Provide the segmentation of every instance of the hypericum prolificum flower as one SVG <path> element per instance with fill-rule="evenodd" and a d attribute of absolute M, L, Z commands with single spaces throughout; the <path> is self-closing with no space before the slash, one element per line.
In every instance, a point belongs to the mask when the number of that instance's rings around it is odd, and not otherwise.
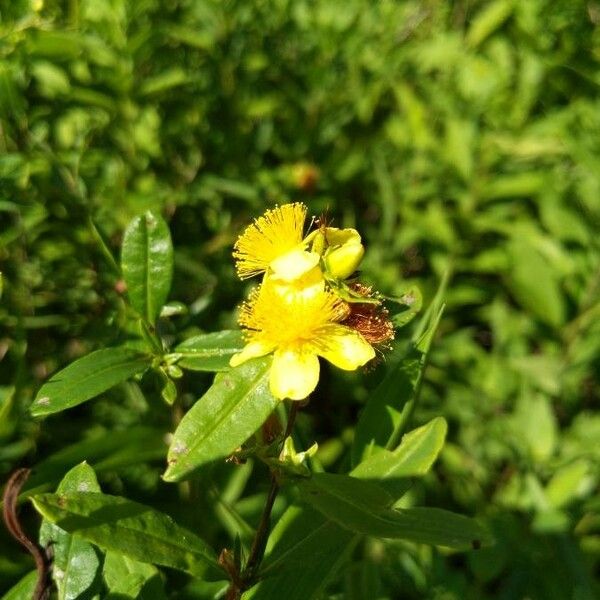
<path fill-rule="evenodd" d="M 233 253 L 240 278 L 263 275 L 262 283 L 242 306 L 239 322 L 244 331 L 247 342 L 243 350 L 232 357 L 230 363 L 233 368 L 250 359 L 274 353 L 270 374 L 270 391 L 279 399 L 303 400 L 315 389 L 319 378 L 319 356 L 343 370 L 354 370 L 364 365 L 375 357 L 374 345 L 380 349 L 393 338 L 393 328 L 380 301 L 366 288 L 352 279 L 364 255 L 364 247 L 359 233 L 354 229 L 340 229 L 328 226 L 317 220 L 318 228 L 310 233 L 304 231 L 307 209 L 302 203 L 291 203 L 270 209 L 246 228 L 235 244 Z"/>
<path fill-rule="evenodd" d="M 231 358 L 230 365 L 236 366 L 252 358 L 274 353 L 270 374 L 270 390 L 275 397 L 282 399 L 303 400 L 315 389 L 319 378 L 319 355 L 343 370 L 354 370 L 370 361 L 375 355 L 374 349 L 359 332 L 339 323 L 349 315 L 349 305 L 323 286 L 311 294 L 284 294 L 268 278 L 260 287 L 252 292 L 248 301 L 243 304 L 239 321 L 245 332 L 247 343 L 243 350 Z"/>

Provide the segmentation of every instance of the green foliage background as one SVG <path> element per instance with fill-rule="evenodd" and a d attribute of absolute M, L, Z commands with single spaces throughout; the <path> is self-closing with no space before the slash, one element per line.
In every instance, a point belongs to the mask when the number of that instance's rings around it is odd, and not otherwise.
<path fill-rule="evenodd" d="M 453 555 L 405 543 L 377 541 L 357 550 L 326 596 L 369 600 L 373 598 L 487 598 L 580 599 L 597 597 L 600 542 L 598 483 L 600 472 L 600 115 L 600 4 L 590 0 L 464 1 L 204 0 L 0 0 L 0 257 L 4 288 L 0 308 L 0 471 L 4 476 L 21 462 L 36 463 L 73 444 L 73 458 L 55 461 L 55 483 L 71 465 L 88 457 L 106 490 L 154 504 L 222 546 L 230 543 L 236 515 L 255 525 L 263 500 L 262 470 L 221 464 L 210 469 L 211 489 L 178 489 L 160 482 L 165 435 L 174 426 L 150 379 L 124 385 L 94 402 L 39 423 L 26 410 L 40 384 L 54 371 L 86 352 L 123 339 L 126 317 L 117 273 L 106 248 L 117 254 L 125 223 L 150 207 L 168 219 L 176 250 L 172 299 L 188 305 L 189 313 L 172 319 L 166 334 L 178 341 L 196 332 L 232 327 L 244 286 L 235 278 L 229 250 L 241 226 L 276 202 L 303 200 L 314 214 L 328 208 L 336 226 L 358 227 L 368 245 L 363 274 L 387 294 L 399 294 L 409 284 L 418 283 L 428 303 L 445 275 L 447 307 L 426 376 L 416 423 L 442 414 L 450 423 L 449 440 L 433 473 L 412 492 L 429 504 L 479 516 L 492 527 L 498 544 L 477 553 Z M 344 464 L 355 418 L 386 365 L 368 376 L 328 374 L 299 422 L 306 441 L 319 440 L 321 461 L 331 471 Z M 0 587 L 10 586 L 31 566 L 7 537 L 0 538 Z M 174 577 L 169 582 L 174 597 L 205 598 L 207 592 Z M 206 389 L 211 377 L 199 374 L 181 392 L 188 406 Z"/>

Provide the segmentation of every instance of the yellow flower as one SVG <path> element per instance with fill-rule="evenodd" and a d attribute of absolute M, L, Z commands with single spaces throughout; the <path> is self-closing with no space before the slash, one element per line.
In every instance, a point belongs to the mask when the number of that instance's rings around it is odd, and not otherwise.
<path fill-rule="evenodd" d="M 339 297 L 326 289 L 322 282 L 320 287 L 314 286 L 312 294 L 283 293 L 271 279 L 267 278 L 259 289 L 253 291 L 248 301 L 242 305 L 239 323 L 245 330 L 247 343 L 243 350 L 231 358 L 230 365 L 234 367 L 252 358 L 274 353 L 270 374 L 270 390 L 275 397 L 282 399 L 303 400 L 315 389 L 319 378 L 319 355 L 343 370 L 354 370 L 365 364 L 375 356 L 374 349 L 359 332 L 338 323 L 348 316 L 348 307 Z"/>
<path fill-rule="evenodd" d="M 275 277 L 284 281 L 293 281 L 304 275 L 318 265 L 320 258 L 318 254 L 306 250 L 307 242 L 302 238 L 307 211 L 307 207 L 299 202 L 274 207 L 250 224 L 235 243 L 233 254 L 239 276 L 243 279 L 271 271 Z"/>

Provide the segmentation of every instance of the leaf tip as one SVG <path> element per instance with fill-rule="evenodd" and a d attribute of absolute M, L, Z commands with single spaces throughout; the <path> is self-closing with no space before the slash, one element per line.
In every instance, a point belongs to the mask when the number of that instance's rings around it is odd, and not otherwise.
<path fill-rule="evenodd" d="M 174 468 L 176 463 L 171 463 L 167 468 L 161 477 L 165 482 L 169 483 L 173 483 L 178 481 L 177 469 Z"/>

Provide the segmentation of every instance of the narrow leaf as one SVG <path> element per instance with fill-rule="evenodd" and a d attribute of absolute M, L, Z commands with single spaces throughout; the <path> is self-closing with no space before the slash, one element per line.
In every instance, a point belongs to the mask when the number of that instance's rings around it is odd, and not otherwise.
<path fill-rule="evenodd" d="M 96 493 L 73 492 L 65 494 L 43 494 L 32 497 L 33 505 L 43 517 L 68 532 L 74 533 L 105 550 L 113 550 L 133 559 L 178 569 L 199 577 L 223 577 L 213 552 L 202 539 L 178 525 L 167 515 L 149 507 L 121 497 Z"/>
<path fill-rule="evenodd" d="M 400 296 L 396 298 L 392 297 L 385 297 L 385 299 L 395 304 L 389 305 L 390 311 L 390 316 L 394 327 L 399 328 L 404 326 L 413 320 L 422 308 L 422 295 L 420 289 L 416 286 L 412 286 Z"/>
<path fill-rule="evenodd" d="M 405 356 L 391 370 L 371 395 L 368 402 L 357 423 L 352 450 L 352 461 L 354 465 L 361 462 L 379 449 L 385 449 L 389 442 L 393 437 L 402 420 L 402 410 L 414 395 L 420 380 L 425 357 L 417 348 L 411 347 Z"/>
<path fill-rule="evenodd" d="M 271 359 L 269 357 L 250 361 L 228 372 L 217 375 L 214 384 L 183 418 L 175 432 L 168 454 L 168 468 L 163 477 L 167 481 L 178 481 L 201 465 L 229 455 L 248 439 L 264 422 L 274 409 L 278 402 L 269 391 L 268 380 Z"/>
<path fill-rule="evenodd" d="M 290 506 L 278 521 L 270 537 L 261 573 L 263 579 L 243 596 L 244 600 L 279 600 L 282 596 L 288 600 L 314 600 L 321 598 L 323 590 L 347 559 L 355 544 L 361 539 L 362 535 L 345 528 L 309 506 Z M 417 440 L 435 438 L 434 432 L 440 435 L 441 424 L 435 419 L 430 423 L 404 436 L 402 443 L 397 450 L 398 456 L 386 449 L 372 458 L 389 456 L 400 472 L 414 474 L 425 468 L 426 460 L 422 459 L 415 462 L 408 468 L 413 453 L 408 452 L 409 447 L 418 446 Z M 399 481 L 394 478 L 394 469 L 381 469 L 379 485 L 390 491 L 389 482 Z M 357 477 L 371 477 L 370 469 L 359 466 L 351 473 Z M 399 487 L 396 483 L 393 487 L 394 498 L 400 496 Z M 429 431 L 429 435 L 424 436 L 422 430 Z"/>
<path fill-rule="evenodd" d="M 417 508 L 394 510 L 386 507 L 387 500 L 385 490 L 369 482 L 341 475 L 319 473 L 298 483 L 301 497 L 329 519 L 349 530 L 376 537 L 406 539 L 414 542 L 445 546 L 460 549 L 480 546 L 489 541 L 489 536 L 481 526 L 469 518 L 439 509 Z M 376 499 L 377 487 L 380 491 L 380 499 Z"/>
<path fill-rule="evenodd" d="M 149 211 L 144 214 L 133 219 L 125 231 L 123 242 L 121 262 L 123 275 L 127 288 L 130 301 L 135 310 L 150 323 L 154 322 L 166 300 L 170 290 L 173 270 L 173 250 L 171 238 L 168 226 L 162 218 Z"/>
<path fill-rule="evenodd" d="M 100 566 L 100 561 L 97 552 L 89 542 L 68 533 L 53 523 L 43 520 L 40 530 L 40 544 L 45 547 L 52 545 L 53 561 L 52 576 L 58 589 L 57 600 L 65 600 L 82 597 L 85 592 L 91 591 Z M 101 492 L 93 469 L 84 462 L 69 471 L 58 486 L 57 493 L 82 492 Z"/>
<path fill-rule="evenodd" d="M 547 325 L 558 327 L 563 323 L 566 310 L 564 298 L 557 269 L 544 257 L 538 251 L 531 243 L 516 236 L 506 247 L 511 260 L 511 267 L 507 275 L 508 286 L 515 299 L 525 308 Z"/>
<path fill-rule="evenodd" d="M 443 307 L 426 317 L 430 323 L 415 341 L 411 343 L 407 351 L 399 361 L 397 358 L 391 369 L 371 396 L 357 424 L 352 450 L 352 464 L 357 465 L 372 454 L 385 448 L 389 449 L 395 446 L 411 414 L 418 395 L 424 369 L 426 365 L 430 346 L 441 317 Z"/>
<path fill-rule="evenodd" d="M 34 416 L 46 416 L 72 407 L 91 399 L 121 382 L 147 369 L 152 362 L 152 358 L 126 348 L 107 348 L 95 351 L 74 362 L 51 377 L 51 379 L 40 388 L 30 410 Z"/>
<path fill-rule="evenodd" d="M 175 348 L 174 352 L 182 357 L 177 364 L 183 368 L 196 371 L 224 371 L 229 369 L 229 361 L 232 355 L 240 351 L 244 345 L 241 331 L 234 330 L 230 331 L 223 331 L 195 336 L 184 341 Z"/>
<path fill-rule="evenodd" d="M 37 583 L 38 577 L 38 571 L 32 571 L 26 575 L 2 596 L 0 600 L 32 600 Z"/>
<path fill-rule="evenodd" d="M 400 444 L 393 452 L 385 451 L 372 455 L 360 464 L 352 471 L 352 475 L 359 478 L 377 480 L 385 478 L 389 479 L 422 476 L 426 474 L 432 466 L 443 446 L 447 430 L 447 424 L 444 418 L 437 417 L 425 425 L 414 430 L 404 435 Z"/>

